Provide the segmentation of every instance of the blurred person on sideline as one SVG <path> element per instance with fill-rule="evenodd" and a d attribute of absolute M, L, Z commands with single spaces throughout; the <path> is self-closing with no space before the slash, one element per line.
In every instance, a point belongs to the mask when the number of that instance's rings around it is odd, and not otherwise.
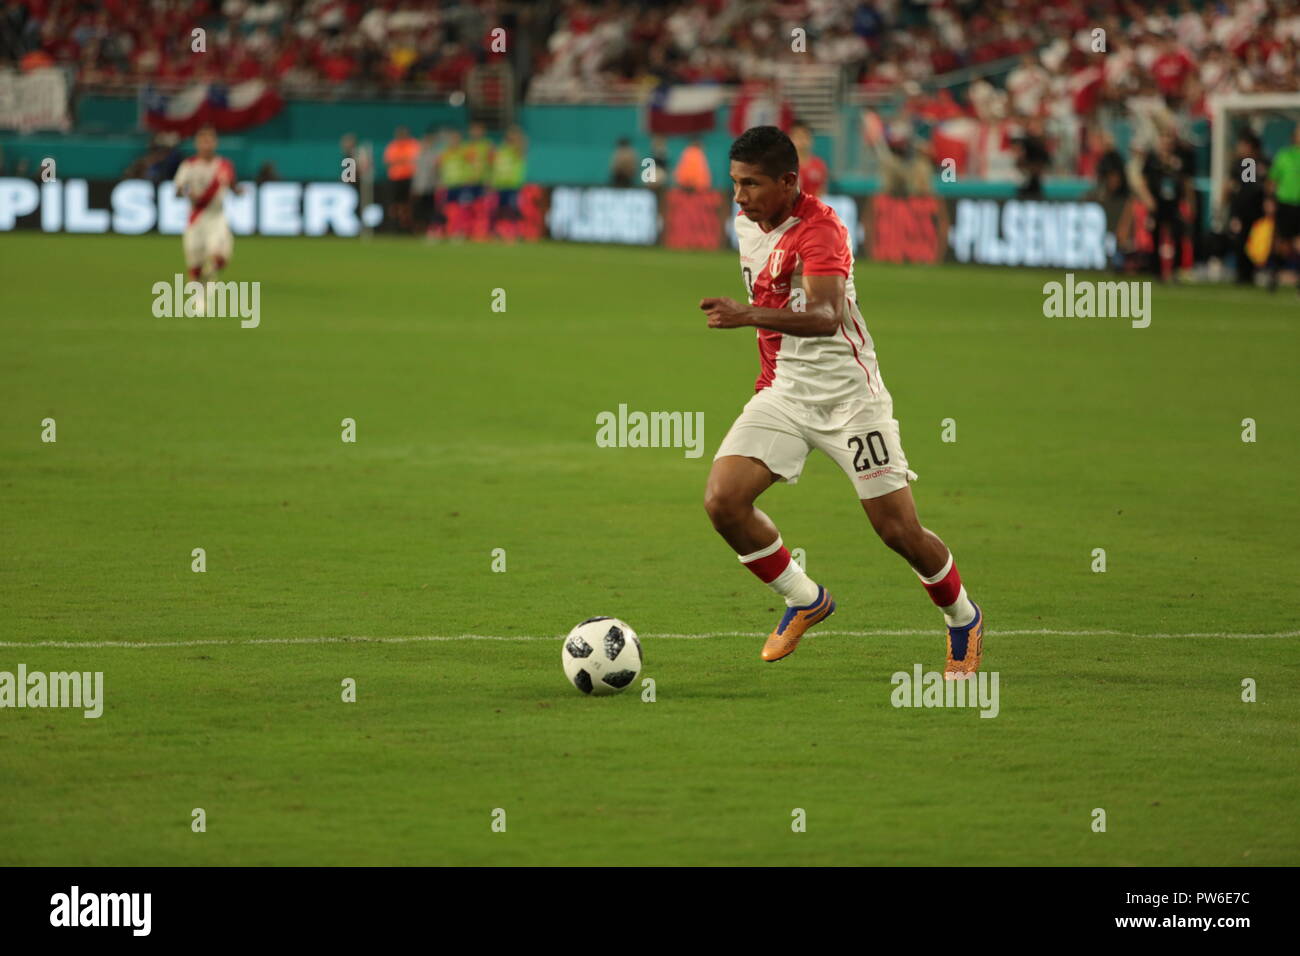
<path fill-rule="evenodd" d="M 1267 196 L 1263 155 L 1259 139 L 1247 129 L 1237 137 L 1233 160 L 1226 179 L 1220 185 L 1220 199 L 1224 217 L 1221 230 L 1211 237 L 1212 247 L 1211 267 L 1217 276 L 1223 258 L 1230 255 L 1234 260 L 1235 282 L 1242 285 L 1254 285 L 1257 266 L 1245 248 L 1256 222 L 1264 217 L 1264 202 Z M 1247 182 L 1243 172 L 1248 168 L 1247 161 L 1254 163 L 1254 174 Z"/>
<path fill-rule="evenodd" d="M 466 139 L 460 150 L 465 172 L 465 181 L 462 187 L 460 210 L 465 217 L 462 231 L 476 239 L 485 239 L 488 233 L 489 213 L 489 198 L 487 194 L 494 148 L 492 142 L 487 135 L 485 124 L 479 120 L 470 124 Z"/>
<path fill-rule="evenodd" d="M 527 142 L 520 126 L 510 126 L 503 141 L 492 154 L 489 184 L 492 191 L 492 230 L 508 240 L 516 240 L 522 215 L 519 205 L 519 192 L 525 182 Z"/>
<path fill-rule="evenodd" d="M 1268 196 L 1275 201 L 1274 247 L 1268 275 L 1269 290 L 1276 290 L 1280 270 L 1285 269 L 1297 275 L 1296 288 L 1300 295 L 1300 122 L 1294 127 L 1292 144 L 1279 151 L 1272 162 L 1267 181 Z"/>
<path fill-rule="evenodd" d="M 438 174 L 443 145 L 441 132 L 430 127 L 421 138 L 421 147 L 415 161 L 415 168 L 412 180 L 413 214 L 415 228 L 431 238 L 436 237 L 435 221 L 437 214 L 435 196 L 439 185 Z"/>
<path fill-rule="evenodd" d="M 1194 207 L 1195 199 L 1191 171 L 1172 124 L 1159 124 L 1153 149 L 1135 152 L 1129 167 L 1129 179 L 1131 188 L 1146 210 L 1155 253 L 1154 269 L 1163 281 L 1172 281 L 1180 251 L 1185 239 L 1190 238 L 1190 208 Z"/>
<path fill-rule="evenodd" d="M 610 186 L 624 188 L 639 185 L 638 173 L 639 169 L 639 158 L 632 146 L 630 139 L 623 137 L 618 140 L 610 161 Z"/>
<path fill-rule="evenodd" d="M 707 191 L 711 186 L 711 176 L 706 155 L 700 139 L 696 137 L 691 140 L 678 159 L 673 178 L 674 183 L 679 187 L 694 191 Z"/>
<path fill-rule="evenodd" d="M 390 210 L 401 232 L 409 232 L 412 227 L 412 211 L 411 207 L 412 185 L 416 160 L 420 150 L 420 142 L 411 135 L 407 127 L 398 126 L 392 139 L 385 148 L 383 158 L 387 171 L 387 177 L 392 187 Z"/>
<path fill-rule="evenodd" d="M 1031 117 L 1026 120 L 1021 135 L 1015 140 L 1016 166 L 1024 177 L 1017 191 L 1017 198 L 1041 198 L 1043 194 L 1043 177 L 1050 164 L 1050 156 L 1047 145 L 1042 118 Z"/>
<path fill-rule="evenodd" d="M 463 238 L 466 228 L 467 217 L 464 211 L 468 172 L 464 157 L 464 144 L 460 130 L 451 129 L 446 132 L 446 141 L 440 156 L 438 176 L 442 187 L 439 194 L 443 200 L 439 205 L 446 236 L 453 239 Z"/>

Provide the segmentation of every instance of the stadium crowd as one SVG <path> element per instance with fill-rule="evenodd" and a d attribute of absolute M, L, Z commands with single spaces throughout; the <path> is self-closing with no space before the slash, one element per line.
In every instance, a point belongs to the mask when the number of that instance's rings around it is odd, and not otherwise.
<path fill-rule="evenodd" d="M 0 7 L 0 68 L 7 62 L 27 70 L 56 64 L 74 70 L 79 83 L 111 84 L 115 83 L 268 80 L 285 89 L 369 89 L 407 86 L 452 89 L 462 87 L 466 73 L 477 63 L 503 58 L 488 42 L 495 28 L 515 29 L 514 8 L 484 0 L 383 0 L 373 3 L 342 0 L 11 0 Z M 203 56 L 195 56 L 194 30 L 203 30 Z"/>
<path fill-rule="evenodd" d="M 616 0 L 564 0 L 535 4 L 494 0 L 159 0 L 7 0 L 0 9 L 0 62 L 30 68 L 57 63 L 74 70 L 82 83 L 266 78 L 286 87 L 458 87 L 474 63 L 514 56 L 517 72 L 551 95 L 581 98 L 623 87 L 671 82 L 738 82 L 775 75 L 796 56 L 843 65 L 864 92 L 897 93 L 954 70 L 1021 56 L 1025 59 L 1009 79 L 1002 108 L 1021 116 L 1063 105 L 1085 114 L 1112 100 L 1148 91 L 1198 104 L 1209 93 L 1227 90 L 1297 90 L 1297 57 L 1300 52 L 1299 0 L 1184 0 L 1156 4 L 1131 0 Z M 192 30 L 204 28 L 210 57 L 192 57 Z M 806 53 L 792 52 L 791 30 L 806 30 Z M 513 40 L 504 53 L 489 42 L 497 27 Z M 975 109 L 980 103 L 949 104 L 940 99 L 933 109 Z M 1105 55 L 1096 52 L 1096 30 L 1105 30 Z"/>
<path fill-rule="evenodd" d="M 900 0 L 693 0 L 671 3 L 565 3 L 550 33 L 546 51 L 534 68 L 539 86 L 579 97 L 623 83 L 730 82 L 780 74 L 783 65 L 803 58 L 843 65 L 864 92 L 897 93 L 945 73 L 1018 56 L 1025 58 L 1008 89 L 1008 107 L 1020 116 L 1048 110 L 1055 100 L 1086 113 L 1105 101 L 1153 88 L 1166 97 L 1200 100 L 1208 93 L 1229 90 L 1297 89 L 1297 56 L 1300 43 L 1300 5 L 1294 0 L 1220 0 L 1213 2 L 1148 3 L 1129 0 L 937 0 L 928 4 Z M 807 31 L 806 53 L 792 50 L 793 29 Z M 1105 31 L 1104 57 L 1096 46 L 1096 30 Z"/>

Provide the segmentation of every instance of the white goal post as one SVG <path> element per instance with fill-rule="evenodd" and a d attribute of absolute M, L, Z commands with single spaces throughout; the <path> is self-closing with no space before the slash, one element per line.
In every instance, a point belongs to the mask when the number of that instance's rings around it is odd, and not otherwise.
<path fill-rule="evenodd" d="M 374 201 L 374 155 L 372 143 L 368 140 L 359 144 L 357 151 L 358 167 L 358 216 L 361 222 L 361 238 L 370 239 L 374 231 L 367 218 L 366 212 Z"/>

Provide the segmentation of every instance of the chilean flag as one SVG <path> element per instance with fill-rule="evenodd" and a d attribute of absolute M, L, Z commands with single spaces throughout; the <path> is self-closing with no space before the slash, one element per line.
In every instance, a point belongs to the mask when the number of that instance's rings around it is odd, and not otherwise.
<path fill-rule="evenodd" d="M 664 84 L 654 90 L 648 102 L 648 129 L 653 134 L 672 135 L 704 132 L 715 128 L 715 112 L 722 102 L 722 89 L 715 85 L 680 85 Z"/>
<path fill-rule="evenodd" d="M 171 95 L 164 95 L 151 88 L 144 95 L 145 122 L 148 128 L 155 131 L 173 132 L 190 137 L 202 126 L 210 124 L 222 132 L 243 129 L 266 122 L 279 112 L 283 104 L 278 92 L 261 80 L 254 79 L 231 86 L 196 84 Z"/>

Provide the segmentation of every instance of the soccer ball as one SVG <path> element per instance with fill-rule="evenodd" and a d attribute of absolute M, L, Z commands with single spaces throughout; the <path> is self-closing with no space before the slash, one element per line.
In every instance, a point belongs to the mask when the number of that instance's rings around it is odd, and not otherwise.
<path fill-rule="evenodd" d="M 642 669 L 642 656 L 640 644 L 636 634 L 626 623 L 614 617 L 593 617 L 574 627 L 565 640 L 562 649 L 562 662 L 565 674 L 575 687 L 586 694 L 601 696 L 614 694 L 623 690 L 636 679 Z"/>

